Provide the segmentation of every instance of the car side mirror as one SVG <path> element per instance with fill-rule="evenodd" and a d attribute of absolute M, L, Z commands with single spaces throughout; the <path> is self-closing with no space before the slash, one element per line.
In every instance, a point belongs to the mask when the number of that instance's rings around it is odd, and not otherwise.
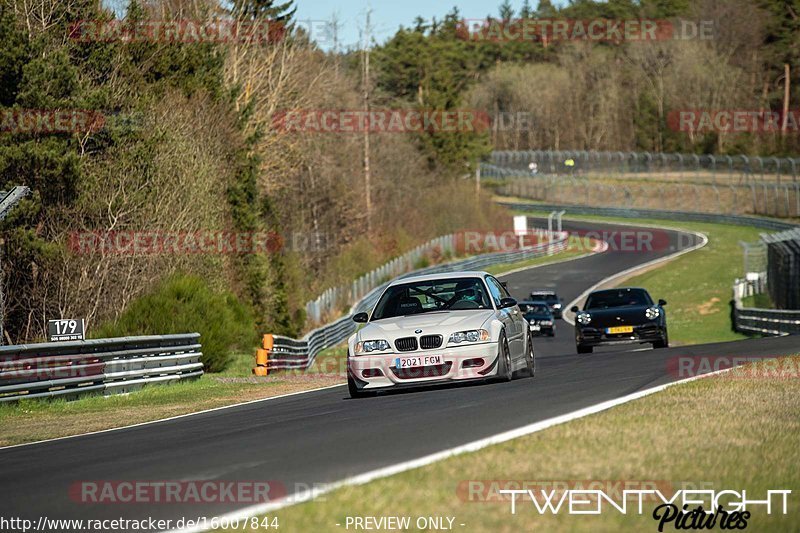
<path fill-rule="evenodd" d="M 357 323 L 367 323 L 369 318 L 367 313 L 365 312 L 362 312 L 355 314 L 352 318 L 353 321 Z"/>
<path fill-rule="evenodd" d="M 579 308 L 578 306 L 574 306 L 569 310 L 574 313 L 575 313 L 579 312 Z"/>
<path fill-rule="evenodd" d="M 658 301 L 658 305 L 663 307 L 664 306 L 668 303 L 663 299 L 659 299 Z"/>
<path fill-rule="evenodd" d="M 503 309 L 513 307 L 517 305 L 517 301 L 513 298 L 507 297 L 501 299 L 499 308 Z"/>

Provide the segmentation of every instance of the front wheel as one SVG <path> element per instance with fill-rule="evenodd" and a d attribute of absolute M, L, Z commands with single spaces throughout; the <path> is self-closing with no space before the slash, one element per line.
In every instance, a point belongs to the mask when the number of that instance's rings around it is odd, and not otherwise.
<path fill-rule="evenodd" d="M 663 339 L 652 343 L 654 349 L 658 349 L 669 348 L 669 343 L 668 334 L 665 330 L 664 334 Z"/>
<path fill-rule="evenodd" d="M 500 381 L 507 382 L 512 380 L 513 376 L 512 366 L 509 346 L 505 334 L 502 334 L 499 341 L 498 358 L 498 372 L 497 376 Z"/>
<path fill-rule="evenodd" d="M 532 339 L 531 335 L 528 335 L 527 345 L 526 350 L 526 366 L 521 375 L 528 377 L 534 377 L 535 373 L 535 355 L 532 343 Z"/>

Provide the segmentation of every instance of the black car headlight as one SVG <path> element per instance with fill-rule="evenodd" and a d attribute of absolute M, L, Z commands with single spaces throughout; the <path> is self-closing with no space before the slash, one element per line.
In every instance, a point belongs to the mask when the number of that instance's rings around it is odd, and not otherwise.
<path fill-rule="evenodd" d="M 645 314 L 646 318 L 650 320 L 655 320 L 659 317 L 661 313 L 659 308 L 654 306 L 647 309 L 646 308 Z"/>
<path fill-rule="evenodd" d="M 356 343 L 355 348 L 355 355 L 369 353 L 377 351 L 385 351 L 391 348 L 389 344 L 386 340 L 367 340 Z"/>
<path fill-rule="evenodd" d="M 583 312 L 578 314 L 576 319 L 579 323 L 583 325 L 587 325 L 591 323 L 592 318 L 590 314 Z"/>

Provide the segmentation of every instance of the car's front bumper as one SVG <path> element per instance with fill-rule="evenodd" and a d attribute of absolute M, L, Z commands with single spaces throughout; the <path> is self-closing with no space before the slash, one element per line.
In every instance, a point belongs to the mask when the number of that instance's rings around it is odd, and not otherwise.
<path fill-rule="evenodd" d="M 666 337 L 666 327 L 656 324 L 635 325 L 633 333 L 617 334 L 607 334 L 604 328 L 589 327 L 585 326 L 576 328 L 576 344 L 583 346 L 590 346 L 613 345 L 632 344 L 649 343 L 663 341 Z"/>
<path fill-rule="evenodd" d="M 413 387 L 488 378 L 496 375 L 498 370 L 497 360 L 498 346 L 496 342 L 482 343 L 435 350 L 419 350 L 412 352 L 396 352 L 377 355 L 372 354 L 348 357 L 348 372 L 360 390 L 377 390 L 391 388 Z M 398 369 L 395 364 L 398 357 L 428 356 L 442 355 L 442 365 Z M 482 360 L 479 365 L 477 360 Z"/>

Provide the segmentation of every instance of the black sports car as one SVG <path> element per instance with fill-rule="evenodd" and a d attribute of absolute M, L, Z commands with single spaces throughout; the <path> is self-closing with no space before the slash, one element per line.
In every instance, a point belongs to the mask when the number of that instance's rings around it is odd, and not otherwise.
<path fill-rule="evenodd" d="M 662 299 L 655 304 L 647 291 L 641 288 L 618 288 L 592 292 L 588 297 L 582 311 L 576 305 L 570 310 L 575 313 L 575 333 L 577 353 L 591 353 L 594 346 L 603 345 L 651 343 L 655 349 L 668 347 L 668 333 L 665 312 L 663 308 L 667 303 Z"/>
<path fill-rule="evenodd" d="M 518 304 L 528 324 L 531 334 L 535 336 L 541 335 L 554 336 L 555 332 L 555 321 L 553 316 L 547 303 L 543 301 L 523 301 Z"/>
<path fill-rule="evenodd" d="M 530 300 L 535 301 L 543 301 L 547 303 L 554 317 L 558 319 L 562 318 L 563 304 L 563 300 L 559 298 L 556 292 L 551 289 L 546 289 L 542 290 L 533 290 L 530 295 Z"/>

